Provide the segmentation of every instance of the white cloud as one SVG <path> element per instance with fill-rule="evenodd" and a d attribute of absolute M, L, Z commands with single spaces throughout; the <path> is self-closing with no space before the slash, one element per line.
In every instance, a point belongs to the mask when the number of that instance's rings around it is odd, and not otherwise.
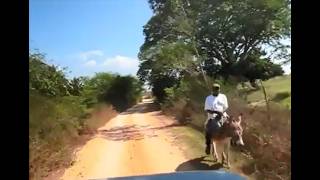
<path fill-rule="evenodd" d="M 135 76 L 138 70 L 139 66 L 139 62 L 137 58 L 135 57 L 129 57 L 121 55 L 111 56 L 106 56 L 106 55 L 103 51 L 99 50 L 91 50 L 89 51 L 83 52 L 75 54 L 69 57 L 71 58 L 70 63 L 73 64 L 72 74 L 76 76 L 89 76 L 93 75 L 98 72 L 105 72 L 116 73 L 122 75 L 131 75 Z"/>
<path fill-rule="evenodd" d="M 97 65 L 95 64 L 97 64 L 95 60 L 90 60 L 88 61 L 83 65 L 87 67 L 93 67 Z"/>
<path fill-rule="evenodd" d="M 89 58 L 96 57 L 100 57 L 104 55 L 103 51 L 99 50 L 91 50 L 89 51 L 81 52 L 79 55 L 80 58 L 84 60 L 88 60 Z"/>
<path fill-rule="evenodd" d="M 135 75 L 138 69 L 139 62 L 138 59 L 124 56 L 118 55 L 116 56 L 111 58 L 107 58 L 103 63 L 102 65 L 109 71 L 118 73 L 124 75 L 129 75 L 127 74 Z"/>
<path fill-rule="evenodd" d="M 137 59 L 123 56 L 118 55 L 112 58 L 107 58 L 103 64 L 104 65 L 106 66 L 115 65 L 121 68 L 129 68 L 138 64 L 138 60 Z"/>

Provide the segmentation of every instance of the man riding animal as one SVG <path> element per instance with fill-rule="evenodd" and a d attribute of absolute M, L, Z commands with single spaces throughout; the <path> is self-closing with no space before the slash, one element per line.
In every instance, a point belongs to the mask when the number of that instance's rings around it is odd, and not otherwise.
<path fill-rule="evenodd" d="M 232 117 L 229 117 L 226 112 L 228 108 L 228 102 L 226 96 L 220 92 L 220 84 L 214 84 L 212 88 L 212 94 L 207 97 L 205 103 L 205 111 L 209 114 L 205 124 L 206 151 L 205 149 L 206 154 L 210 154 L 210 150 L 211 146 L 214 159 L 218 159 L 218 157 L 216 145 L 216 141 L 224 142 L 224 150 L 222 154 L 222 164 L 227 163 L 227 167 L 230 167 L 229 162 L 229 149 L 230 143 L 233 145 L 244 145 L 242 138 L 242 130 L 241 123 L 242 113 L 237 120 Z"/>
<path fill-rule="evenodd" d="M 227 98 L 224 94 L 220 93 L 220 85 L 216 83 L 212 85 L 212 94 L 206 97 L 205 104 L 205 110 L 207 113 L 207 119 L 205 123 L 205 131 L 206 145 L 206 149 L 205 151 L 208 156 L 210 154 L 211 140 L 212 134 L 218 131 L 228 116 L 226 112 L 228 108 L 228 103 Z"/>

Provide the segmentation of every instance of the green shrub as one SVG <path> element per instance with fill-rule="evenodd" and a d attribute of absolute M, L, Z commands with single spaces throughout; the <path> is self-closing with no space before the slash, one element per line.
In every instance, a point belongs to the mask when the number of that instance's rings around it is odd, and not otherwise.
<path fill-rule="evenodd" d="M 282 92 L 276 93 L 276 94 L 272 100 L 278 102 L 283 100 L 291 96 L 291 93 L 286 91 L 287 92 Z"/>

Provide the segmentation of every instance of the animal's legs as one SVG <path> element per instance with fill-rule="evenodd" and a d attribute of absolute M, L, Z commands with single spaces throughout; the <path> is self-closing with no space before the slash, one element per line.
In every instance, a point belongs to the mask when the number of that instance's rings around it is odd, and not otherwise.
<path fill-rule="evenodd" d="M 226 155 L 224 151 L 220 154 L 222 154 L 222 164 L 224 164 L 226 160 Z"/>
<path fill-rule="evenodd" d="M 227 141 L 225 145 L 224 144 L 224 149 L 222 155 L 223 157 L 222 164 L 225 166 L 223 167 L 230 168 L 229 153 L 230 155 L 230 141 Z"/>
<path fill-rule="evenodd" d="M 212 144 L 212 151 L 213 159 L 214 161 L 218 161 L 218 156 L 216 144 L 213 140 L 211 144 Z"/>

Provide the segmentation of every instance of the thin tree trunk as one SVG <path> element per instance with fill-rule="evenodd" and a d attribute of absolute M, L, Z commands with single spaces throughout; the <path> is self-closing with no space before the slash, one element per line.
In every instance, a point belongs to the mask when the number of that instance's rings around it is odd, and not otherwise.
<path fill-rule="evenodd" d="M 260 80 L 260 82 L 264 96 L 266 104 L 267 112 L 267 117 L 270 122 L 271 119 L 270 108 L 269 103 L 269 99 L 267 95 L 266 90 L 262 82 L 262 80 Z"/>

